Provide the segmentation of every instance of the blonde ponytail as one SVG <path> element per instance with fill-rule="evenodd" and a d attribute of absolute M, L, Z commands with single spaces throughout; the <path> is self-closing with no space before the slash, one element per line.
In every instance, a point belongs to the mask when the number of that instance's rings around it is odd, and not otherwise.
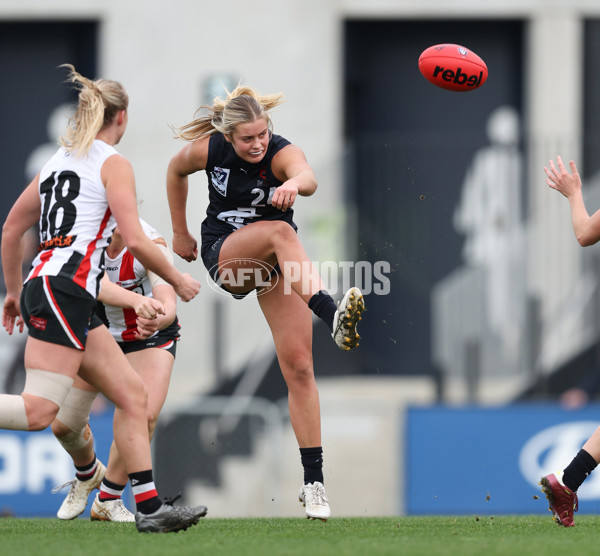
<path fill-rule="evenodd" d="M 93 81 L 79 74 L 71 64 L 64 64 L 59 67 L 65 67 L 69 69 L 68 81 L 74 84 L 79 91 L 77 111 L 70 119 L 66 130 L 59 142 L 66 150 L 78 156 L 85 156 L 88 152 L 99 131 L 106 125 L 110 124 L 118 112 L 128 108 L 128 96 L 121 84 L 115 81 L 100 79 Z"/>

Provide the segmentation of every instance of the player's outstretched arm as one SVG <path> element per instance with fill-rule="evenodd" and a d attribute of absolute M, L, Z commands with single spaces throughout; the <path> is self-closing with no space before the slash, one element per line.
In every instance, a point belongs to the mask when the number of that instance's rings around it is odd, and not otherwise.
<path fill-rule="evenodd" d="M 189 301 L 197 295 L 200 289 L 200 283 L 187 273 L 183 274 L 163 257 L 158 248 L 145 234 L 139 222 L 135 189 L 135 180 L 132 167 L 128 161 L 119 155 L 113 155 L 106 160 L 102 168 L 102 178 L 106 188 L 107 199 L 125 243 L 131 253 L 147 268 L 152 270 L 173 286 L 178 296 L 184 301 Z"/>
<path fill-rule="evenodd" d="M 600 239 L 600 211 L 598 211 L 590 217 L 584 203 L 582 192 L 582 181 L 574 161 L 569 162 L 570 172 L 566 167 L 563 162 L 562 158 L 558 155 L 556 164 L 551 159 L 548 167 L 543 167 L 547 177 L 546 182 L 551 188 L 557 190 L 568 199 L 571 210 L 572 226 L 578 242 L 583 246 L 588 246 L 597 243 Z"/>
<path fill-rule="evenodd" d="M 107 305 L 117 307 L 133 309 L 138 317 L 149 319 L 155 319 L 160 314 L 165 314 L 165 310 L 163 305 L 159 300 L 141 295 L 126 289 L 111 282 L 105 274 L 101 281 L 101 287 L 98 300 Z"/>

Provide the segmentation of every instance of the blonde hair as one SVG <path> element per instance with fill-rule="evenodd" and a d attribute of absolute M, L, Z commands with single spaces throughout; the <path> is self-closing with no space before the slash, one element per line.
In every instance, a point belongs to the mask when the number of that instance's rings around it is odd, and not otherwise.
<path fill-rule="evenodd" d="M 79 156 L 86 156 L 96 136 L 101 129 L 112 122 L 119 111 L 128 109 L 129 97 L 121 84 L 115 81 L 103 79 L 91 80 L 79 74 L 71 64 L 64 64 L 59 67 L 65 67 L 69 69 L 68 81 L 75 84 L 79 91 L 77 109 L 74 115 L 70 118 L 65 133 L 60 137 L 59 142 L 66 150 Z"/>
<path fill-rule="evenodd" d="M 233 134 L 240 123 L 252 123 L 263 116 L 266 120 L 270 131 L 272 131 L 272 123 L 268 112 L 283 102 L 283 92 L 269 95 L 261 95 L 251 87 L 238 85 L 232 92 L 226 91 L 227 95 L 224 100 L 219 97 L 215 98 L 212 106 L 204 105 L 197 110 L 196 114 L 203 110 L 209 112 L 196 118 L 191 122 L 174 130 L 176 137 L 189 141 L 193 141 L 217 132 L 227 135 Z"/>

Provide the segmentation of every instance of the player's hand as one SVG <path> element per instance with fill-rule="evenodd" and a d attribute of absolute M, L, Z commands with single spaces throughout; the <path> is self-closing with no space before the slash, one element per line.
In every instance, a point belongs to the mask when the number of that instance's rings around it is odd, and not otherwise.
<path fill-rule="evenodd" d="M 157 315 L 156 317 L 151 319 L 140 317 L 137 318 L 137 331 L 134 332 L 134 336 L 135 336 L 137 340 L 142 340 L 146 339 L 150 337 L 159 329 L 161 318 Z"/>
<path fill-rule="evenodd" d="M 189 274 L 185 273 L 186 274 L 182 274 L 182 279 L 177 286 L 173 285 L 174 288 L 178 296 L 185 302 L 189 301 L 195 297 L 200 291 L 201 284 Z"/>
<path fill-rule="evenodd" d="M 186 234 L 173 234 L 173 251 L 179 256 L 188 262 L 195 261 L 198 255 L 197 240 L 190 233 Z"/>
<path fill-rule="evenodd" d="M 278 187 L 276 189 L 273 196 L 271 204 L 279 210 L 285 211 L 292 207 L 298 194 L 298 188 L 295 183 L 293 178 L 288 180 Z"/>
<path fill-rule="evenodd" d="M 146 319 L 155 319 L 160 314 L 165 314 L 165 309 L 162 303 L 156 299 L 145 296 L 140 294 L 136 294 L 136 301 L 133 308 L 137 316 Z"/>
<path fill-rule="evenodd" d="M 576 167 L 575 163 L 571 160 L 569 164 L 571 172 L 568 172 L 560 156 L 558 156 L 556 166 L 553 160 L 550 160 L 549 167 L 543 167 L 547 177 L 546 182 L 551 188 L 556 190 L 568 198 L 578 191 L 582 189 L 582 182 Z"/>
<path fill-rule="evenodd" d="M 19 298 L 8 294 L 5 296 L 2 314 L 2 325 L 9 334 L 12 335 L 16 327 L 21 334 L 24 329 L 24 321 L 22 318 L 20 310 L 20 303 Z"/>

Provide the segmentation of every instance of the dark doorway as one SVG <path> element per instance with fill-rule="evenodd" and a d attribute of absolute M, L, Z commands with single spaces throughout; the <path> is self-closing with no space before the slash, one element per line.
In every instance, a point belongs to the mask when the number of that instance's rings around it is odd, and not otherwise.
<path fill-rule="evenodd" d="M 487 144 L 486 121 L 496 107 L 507 105 L 522 113 L 523 22 L 515 20 L 444 20 L 352 21 L 345 23 L 345 134 L 347 143 L 346 182 L 356 215 L 357 235 L 355 259 L 371 261 L 388 260 L 391 266 L 391 292 L 386 296 L 367 295 L 367 311 L 361 331 L 362 341 L 358 354 L 362 373 L 419 375 L 435 373 L 431 359 L 431 287 L 461 263 L 462 238 L 453 228 L 453 217 L 466 171 L 476 150 Z M 441 43 L 457 43 L 471 49 L 485 60 L 489 70 L 488 80 L 481 89 L 460 93 L 439 89 L 420 76 L 417 61 L 424 48 Z"/>
<path fill-rule="evenodd" d="M 0 129 L 0 142 L 2 146 L 0 161 L 3 171 L 3 201 L 0 207 L 0 218 L 3 223 L 10 208 L 30 179 L 25 171 L 28 159 L 33 150 L 51 140 L 48 135 L 48 119 L 56 106 L 76 100 L 76 96 L 64 82 L 67 72 L 57 66 L 66 63 L 72 63 L 80 73 L 88 77 L 95 77 L 97 62 L 97 23 L 92 21 L 73 21 L 69 22 L 0 22 L 0 65 L 3 77 L 0 92 L 0 109 L 2 125 Z"/>

